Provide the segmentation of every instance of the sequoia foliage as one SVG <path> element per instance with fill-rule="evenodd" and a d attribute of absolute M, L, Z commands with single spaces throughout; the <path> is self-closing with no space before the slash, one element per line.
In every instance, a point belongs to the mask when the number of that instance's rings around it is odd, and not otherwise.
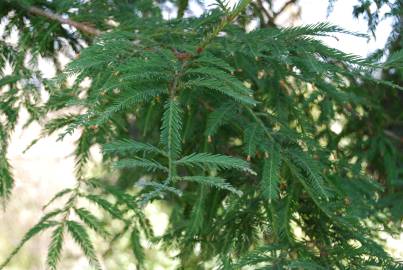
<path fill-rule="evenodd" d="M 402 124 L 401 102 L 402 50 L 388 48 L 366 59 L 325 46 L 321 38 L 340 34 L 364 36 L 326 23 L 293 27 L 277 27 L 273 21 L 280 11 L 265 13 L 260 1 L 241 0 L 234 8 L 218 0 L 215 8 L 198 17 L 184 16 L 189 2 L 178 1 L 178 18 L 167 20 L 162 18 L 163 2 L 158 5 L 151 1 L 61 1 L 20 0 L 1 2 L 0 11 L 5 27 L 4 37 L 0 41 L 0 66 L 11 64 L 13 73 L 0 76 L 0 101 L 0 192 L 5 204 L 12 193 L 13 179 L 6 155 L 7 146 L 22 107 L 30 113 L 29 123 L 36 121 L 43 123 L 43 136 L 57 132 L 60 140 L 76 132 L 81 133 L 75 148 L 77 184 L 56 194 L 46 207 L 48 211 L 27 234 L 1 265 L 2 270 L 26 242 L 42 231 L 52 231 L 46 263 L 50 269 L 57 269 L 66 235 L 70 235 L 95 269 L 103 269 L 89 233 L 90 229 L 111 245 L 125 233 L 129 236 L 134 257 L 139 269 L 147 268 L 147 261 L 141 239 L 161 245 L 163 249 L 178 249 L 181 269 L 241 269 L 248 266 L 252 269 L 395 269 L 401 267 L 380 245 L 379 229 L 400 233 L 402 214 L 402 139 L 398 131 Z M 169 227 L 162 237 L 156 237 L 143 210 L 146 205 L 160 200 L 170 208 Z M 103 147 L 103 166 L 119 176 L 92 178 L 85 176 L 90 150 L 95 144 Z M 39 55 L 53 58 L 58 76 L 49 80 L 43 79 L 36 62 Z M 63 70 L 59 65 L 57 54 L 61 51 L 78 54 Z M 117 235 L 111 234 L 107 220 L 116 219 L 125 225 Z M 96 206 L 110 217 L 105 219 L 82 206 L 83 200 Z M 17 28 L 20 36 L 16 45 L 7 41 L 7 36 Z M 396 1 L 393 15 L 401 25 L 401 5 Z M 245 30 L 247 23 L 259 19 L 259 27 L 249 32 Z M 344 129 L 338 134 L 330 129 L 336 120 L 342 123 Z M 60 208 L 51 208 L 54 200 L 64 199 L 66 203 Z M 365 7 L 356 6 L 356 16 L 366 11 Z M 41 94 L 44 90 L 50 95 L 44 102 Z M 59 112 L 57 117 L 47 118 L 51 112 Z M 371 31 L 377 24 L 371 21 Z"/>

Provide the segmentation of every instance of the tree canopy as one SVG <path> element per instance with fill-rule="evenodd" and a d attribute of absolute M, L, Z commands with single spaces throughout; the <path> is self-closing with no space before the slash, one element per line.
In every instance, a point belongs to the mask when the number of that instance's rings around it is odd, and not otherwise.
<path fill-rule="evenodd" d="M 13 194 L 13 179 L 6 149 L 21 110 L 26 109 L 30 116 L 26 126 L 36 120 L 43 125 L 43 136 L 56 133 L 60 140 L 78 131 L 80 135 L 75 148 L 77 184 L 54 195 L 46 207 L 47 211 L 22 239 L 20 243 L 0 265 L 2 270 L 26 242 L 42 231 L 50 230 L 52 236 L 47 256 L 48 269 L 57 269 L 66 235 L 70 235 L 95 269 L 103 269 L 89 231 L 93 231 L 112 246 L 126 234 L 139 269 L 149 269 L 142 239 L 167 250 L 176 249 L 181 269 L 370 269 L 401 269 L 402 265 L 384 250 L 378 231 L 400 233 L 403 214 L 403 124 L 402 14 L 401 1 L 360 0 L 354 10 L 354 16 L 363 16 L 368 20 L 369 38 L 382 18 L 379 10 L 386 5 L 391 11 L 385 15 L 394 19 L 393 31 L 385 47 L 366 58 L 348 54 L 326 45 L 320 38 L 333 36 L 338 33 L 367 37 L 327 23 L 282 28 L 275 19 L 298 1 L 286 1 L 279 8 L 270 0 L 242 0 L 233 6 L 219 0 L 199 17 L 191 16 L 188 1 L 110 0 L 3 0 L 0 4 L 0 17 L 5 30 L 0 40 L 0 157 L 0 196 L 7 212 L 7 201 Z M 155 236 L 143 208 L 154 201 L 162 201 L 170 210 L 168 230 L 161 236 Z M 101 145 L 105 175 L 96 178 L 87 176 L 86 169 L 91 147 Z M 38 56 L 52 59 L 57 72 L 55 78 L 45 79 L 38 66 Z M 177 18 L 166 20 L 163 15 L 168 4 L 177 7 Z M 123 229 L 115 235 L 109 231 L 111 218 L 121 223 Z M 97 216 L 87 207 L 88 203 L 98 207 L 104 215 Z M 72 59 L 64 68 L 59 59 L 60 53 Z M 64 200 L 63 207 L 52 207 L 54 200 Z M 335 123 L 343 127 L 339 133 L 331 129 Z M 252 32 L 246 29 L 253 22 L 258 22 Z M 16 41 L 9 38 L 18 32 Z M 57 117 L 48 117 L 56 111 Z"/>

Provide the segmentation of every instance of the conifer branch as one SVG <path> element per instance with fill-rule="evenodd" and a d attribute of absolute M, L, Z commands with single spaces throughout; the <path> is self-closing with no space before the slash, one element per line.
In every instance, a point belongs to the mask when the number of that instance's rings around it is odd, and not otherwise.
<path fill-rule="evenodd" d="M 197 49 L 197 53 L 201 53 L 212 40 L 219 35 L 220 32 L 229 24 L 234 21 L 239 14 L 249 5 L 252 0 L 242 0 L 234 7 L 235 8 L 221 20 L 220 24 L 215 27 L 214 28 L 201 42 L 198 46 Z"/>
<path fill-rule="evenodd" d="M 263 130 L 265 134 L 269 139 L 270 141 L 274 142 L 274 139 L 268 130 L 266 126 L 263 122 L 253 111 L 253 110 L 245 106 L 245 108 L 253 118 L 261 127 Z"/>
<path fill-rule="evenodd" d="M 84 6 L 77 9 L 77 19 L 97 15 L 100 21 L 116 17 L 121 25 L 97 38 L 97 42 L 80 51 L 80 57 L 71 62 L 60 79 L 45 83 L 50 96 L 43 110 L 50 112 L 80 106 L 82 110 L 53 119 L 45 127 L 47 135 L 63 128 L 62 137 L 81 127 L 84 131 L 78 140 L 74 154 L 77 159 L 77 181 L 74 187 L 65 189 L 56 194 L 45 207 L 59 199 L 66 202 L 62 207 L 47 213 L 27 234 L 0 266 L 1 270 L 29 239 L 46 230 L 53 231 L 47 262 L 50 269 L 56 269 L 61 257 L 65 235 L 72 237 L 95 268 L 100 268 L 90 231 L 102 237 L 111 244 L 121 238 L 128 239 L 139 268 L 147 262 L 142 240 L 159 240 L 162 244 L 179 250 L 179 268 L 194 269 L 202 263 L 213 259 L 227 269 L 266 267 L 317 269 L 339 269 L 348 266 L 353 270 L 370 265 L 392 270 L 393 260 L 371 240 L 372 228 L 360 220 L 367 219 L 377 225 L 391 224 L 393 205 L 401 205 L 400 200 L 386 198 L 401 193 L 395 184 L 402 174 L 399 168 L 401 156 L 394 148 L 399 149 L 401 138 L 391 130 L 376 129 L 354 130 L 354 125 L 373 118 L 373 113 L 382 112 L 377 100 L 366 96 L 369 89 L 360 90 L 368 82 L 380 82 L 372 78 L 373 68 L 382 66 L 370 60 L 346 54 L 326 46 L 316 38 L 337 33 L 352 33 L 327 23 L 285 28 L 264 27 L 251 32 L 245 31 L 243 23 L 260 15 L 262 23 L 267 20 L 261 7 L 267 7 L 269 22 L 295 1 L 286 0 L 277 13 L 273 11 L 272 2 L 254 1 L 255 12 L 251 15 L 244 11 L 251 0 L 242 0 L 232 9 L 221 0 L 216 0 L 222 12 L 212 12 L 197 18 L 182 18 L 168 22 L 139 5 L 124 4 L 124 9 L 129 6 L 140 11 L 135 24 L 125 19 L 120 1 L 111 1 L 107 12 L 96 10 L 105 7 L 96 1 L 87 1 Z M 37 5 L 20 0 L 4 0 L 6 13 L 14 11 L 17 23 L 9 19 L 10 27 L 23 27 L 20 23 L 27 16 L 38 16 L 31 20 L 33 31 L 21 31 L 21 39 L 30 42 L 39 37 L 42 41 L 26 47 L 52 54 L 60 32 L 60 25 L 73 27 L 75 33 L 65 32 L 66 37 L 79 32 L 85 35 L 97 36 L 101 32 L 92 26 L 68 19 L 76 17 L 68 12 L 69 4 L 63 4 L 63 9 L 55 9 L 53 3 Z M 12 186 L 11 169 L 6 158 L 7 139 L 16 122 L 20 105 L 28 109 L 32 119 L 38 119 L 42 112 L 34 109 L 37 91 L 25 90 L 25 80 L 33 74 L 28 71 L 28 76 L 12 75 L 0 78 L 0 116 L 0 190 L 0 195 L 7 197 Z M 103 145 L 105 165 L 118 168 L 116 183 L 106 185 L 107 179 L 83 179 L 90 150 L 93 145 Z M 146 203 L 163 199 L 173 208 L 165 234 L 155 239 L 150 225 L 142 210 Z M 352 137 L 347 147 L 338 147 L 339 140 L 344 134 L 336 136 L 327 128 L 335 118 L 335 112 L 347 120 L 343 132 Z M 24 59 L 25 52 L 16 52 L 0 47 L 17 71 L 21 67 L 14 58 Z M 122 222 L 125 228 L 115 236 L 108 226 L 109 218 Z M 96 206 L 110 217 L 103 219 L 92 213 L 82 201 Z M 379 184 L 367 178 L 379 173 L 388 182 Z M 65 79 L 71 75 L 78 75 L 72 88 L 66 88 Z M 403 53 L 391 58 L 384 67 L 399 64 Z M 360 165 L 366 162 L 371 172 L 363 177 Z M 55 22 L 48 32 L 41 32 L 45 21 Z M 240 14 L 249 17 L 240 19 L 238 25 L 228 26 Z M 293 223 L 302 230 L 302 238 L 296 237 Z M 81 82 L 87 78 L 91 81 L 90 88 L 82 87 Z M 183 15 L 187 0 L 180 0 L 183 5 L 178 17 Z M 382 211 L 385 221 L 377 214 L 375 220 L 369 216 L 378 212 Z M 192 253 L 197 242 L 202 253 Z M 372 162 L 378 156 L 383 156 L 383 162 Z M 320 112 L 318 118 L 310 114 L 313 110 Z M 349 164 L 352 157 L 357 158 L 356 165 Z M 326 142 L 326 150 L 321 144 L 323 137 Z M 354 247 L 356 241 L 362 244 L 359 248 Z M 383 81 L 380 87 L 391 84 Z"/>
<path fill-rule="evenodd" d="M 52 12 L 48 10 L 44 10 L 37 7 L 32 6 L 27 8 L 27 11 L 32 14 L 37 16 L 41 16 L 53 21 L 59 22 L 61 24 L 66 24 L 70 26 L 72 26 L 81 31 L 91 35 L 97 36 L 101 34 L 102 33 L 100 30 L 85 23 L 79 22 L 66 18 L 58 14 Z"/>

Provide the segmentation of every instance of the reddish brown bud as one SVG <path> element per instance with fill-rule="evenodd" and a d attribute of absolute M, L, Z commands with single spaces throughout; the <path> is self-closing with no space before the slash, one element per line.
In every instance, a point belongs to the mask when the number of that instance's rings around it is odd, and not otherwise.
<path fill-rule="evenodd" d="M 285 182 L 280 182 L 280 183 L 279 187 L 281 191 L 282 191 L 286 190 L 287 186 L 287 183 Z"/>
<path fill-rule="evenodd" d="M 175 54 L 176 58 L 180 61 L 185 61 L 189 60 L 192 56 L 190 53 L 186 53 L 176 52 Z"/>

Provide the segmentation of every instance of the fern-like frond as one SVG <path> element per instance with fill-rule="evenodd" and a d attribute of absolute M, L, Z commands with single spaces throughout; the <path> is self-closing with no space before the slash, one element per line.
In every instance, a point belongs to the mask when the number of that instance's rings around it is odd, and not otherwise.
<path fill-rule="evenodd" d="M 132 159 L 122 159 L 117 161 L 113 163 L 113 167 L 118 168 L 133 168 L 140 167 L 146 169 L 147 171 L 154 172 L 158 170 L 168 172 L 168 168 L 162 165 L 156 161 L 142 158 L 134 158 Z"/>
<path fill-rule="evenodd" d="M 254 123 L 250 124 L 245 127 L 244 136 L 244 150 L 245 154 L 249 157 L 253 157 L 256 155 L 257 145 L 261 144 L 261 140 L 264 136 L 264 133 L 259 124 L 257 123 Z"/>
<path fill-rule="evenodd" d="M 268 245 L 262 246 L 255 249 L 247 253 L 238 260 L 233 266 L 236 269 L 242 269 L 242 267 L 248 266 L 252 266 L 264 263 L 269 266 L 275 259 L 276 258 L 269 253 L 271 253 L 282 249 L 285 247 L 281 244 L 270 244 Z"/>
<path fill-rule="evenodd" d="M 205 169 L 213 168 L 222 169 L 235 169 L 248 172 L 254 173 L 250 168 L 248 162 L 234 157 L 217 154 L 203 153 L 196 153 L 183 157 L 179 160 L 175 161 L 175 164 L 179 165 L 190 166 L 190 167 L 195 166 Z"/>
<path fill-rule="evenodd" d="M 0 87 L 5 86 L 10 84 L 15 83 L 23 77 L 20 75 L 7 75 L 1 78 L 0 79 Z"/>
<path fill-rule="evenodd" d="M 91 195 L 86 195 L 85 198 L 94 203 L 102 209 L 109 213 L 111 216 L 117 219 L 122 220 L 124 219 L 124 215 L 123 215 L 122 211 L 119 210 L 119 208 L 108 201 L 104 199 L 100 196 L 99 195 L 95 195 L 89 194 Z"/>
<path fill-rule="evenodd" d="M 137 205 L 135 202 L 135 197 L 121 189 L 106 183 L 101 180 L 103 179 L 91 178 L 86 181 L 91 187 L 100 188 L 102 191 L 111 195 L 116 199 L 119 205 L 125 205 L 130 209 L 136 212 L 136 213 L 140 213 Z"/>
<path fill-rule="evenodd" d="M 171 160 L 175 160 L 179 155 L 181 151 L 181 140 L 182 118 L 182 111 L 178 102 L 173 99 L 169 99 L 164 106 L 164 112 L 162 120 L 160 140 L 162 145 L 163 145 Z"/>
<path fill-rule="evenodd" d="M 389 56 L 387 60 L 383 65 L 386 67 L 395 67 L 399 66 L 402 67 L 403 65 L 403 49 L 400 49 L 400 50 L 393 53 Z"/>
<path fill-rule="evenodd" d="M 7 147 L 9 135 L 5 125 L 4 126 L 0 120 L 0 200 L 4 203 L 8 198 L 11 193 L 14 184 L 14 180 L 11 171 L 11 167 L 8 161 L 7 156 Z M 0 104 L 0 117 L 2 110 Z M 0 103 L 2 103 L 1 99 Z"/>
<path fill-rule="evenodd" d="M 118 140 L 104 145 L 103 148 L 104 153 L 109 154 L 114 154 L 135 153 L 141 152 L 148 153 L 159 154 L 166 155 L 166 153 L 158 148 L 150 144 L 140 142 L 129 139 L 121 139 L 123 140 Z"/>
<path fill-rule="evenodd" d="M 88 124 L 93 125 L 100 125 L 104 123 L 110 119 L 115 113 L 125 111 L 131 109 L 132 111 L 135 105 L 141 102 L 146 102 L 157 96 L 162 94 L 167 93 L 166 88 L 158 88 L 154 89 L 146 89 L 134 91 L 128 91 L 123 93 L 111 103 L 111 105 L 106 107 L 103 111 L 96 111 L 92 113 L 97 117 Z"/>
<path fill-rule="evenodd" d="M 105 224 L 97 217 L 95 216 L 85 208 L 74 208 L 74 210 L 77 215 L 83 223 L 100 235 L 106 239 L 109 235 L 105 228 Z"/>
<path fill-rule="evenodd" d="M 47 264 L 50 270 L 55 270 L 57 269 L 57 265 L 60 260 L 60 256 L 62 251 L 64 236 L 64 224 L 59 224 L 54 230 L 52 234 L 51 242 L 49 246 L 47 258 Z"/>
<path fill-rule="evenodd" d="M 204 185 L 210 186 L 215 188 L 227 190 L 238 195 L 238 196 L 242 196 L 243 192 L 235 188 L 230 184 L 224 178 L 212 176 L 182 176 L 174 179 L 184 181 L 195 182 Z"/>
<path fill-rule="evenodd" d="M 236 103 L 232 102 L 226 102 L 209 114 L 207 121 L 205 133 L 208 136 L 212 136 L 216 133 L 220 126 L 221 126 L 228 122 L 235 117 L 236 111 Z"/>
<path fill-rule="evenodd" d="M 90 155 L 91 140 L 92 140 L 91 132 L 88 128 L 84 128 L 78 140 L 77 141 L 77 146 L 75 150 L 75 166 L 76 174 L 78 177 L 82 177 L 84 170 L 86 164 L 89 159 Z"/>
<path fill-rule="evenodd" d="M 269 153 L 269 157 L 264 160 L 262 175 L 261 180 L 262 195 L 270 202 L 277 199 L 279 195 L 279 184 L 280 180 L 279 178 L 280 172 L 279 172 L 281 160 L 280 151 L 277 147 L 271 147 L 271 151 Z"/>
<path fill-rule="evenodd" d="M 5 153 L 5 149 L 3 150 L 0 149 L 1 153 L 0 154 L 0 199 L 4 201 L 8 199 L 11 193 L 11 191 L 14 185 L 14 181 L 11 172 L 11 167 L 6 157 Z M 1 141 L 0 143 L 0 148 L 1 146 Z"/>
<path fill-rule="evenodd" d="M 73 189 L 69 188 L 65 188 L 67 189 L 64 189 L 58 192 L 51 198 L 47 204 L 43 206 L 43 209 L 45 209 L 56 200 L 73 191 Z"/>
<path fill-rule="evenodd" d="M 306 173 L 308 185 L 320 196 L 324 198 L 329 198 L 329 194 L 323 180 L 322 174 L 319 167 L 317 162 L 307 157 L 305 153 L 299 150 L 293 150 L 288 151 L 292 159 L 298 167 Z"/>
<path fill-rule="evenodd" d="M 280 29 L 280 33 L 285 37 L 298 36 L 329 36 L 333 33 L 342 33 L 356 36 L 361 37 L 367 37 L 367 35 L 360 33 L 348 31 L 340 27 L 327 22 L 319 22 L 319 23 L 293 27 L 288 27 Z"/>
<path fill-rule="evenodd" d="M 140 242 L 140 233 L 138 229 L 137 228 L 133 228 L 131 233 L 130 236 L 130 245 L 133 253 L 139 265 L 143 266 L 145 259 L 145 255 L 144 250 Z"/>
<path fill-rule="evenodd" d="M 138 184 L 139 186 L 144 187 L 151 187 L 155 188 L 155 191 L 168 191 L 177 195 L 178 196 L 182 196 L 182 191 L 174 187 L 167 185 L 167 182 L 162 183 L 151 181 L 145 181 L 147 182 L 139 183 Z"/>
<path fill-rule="evenodd" d="M 196 78 L 186 82 L 186 86 L 196 89 L 201 88 L 205 88 L 220 92 L 225 95 L 242 104 L 249 105 L 256 105 L 257 103 L 251 96 L 251 94 L 245 94 L 250 91 L 246 90 L 240 91 L 233 87 L 233 85 L 228 85 L 226 82 L 216 78 Z"/>
<path fill-rule="evenodd" d="M 225 71 L 230 73 L 234 71 L 234 68 L 229 65 L 226 61 L 211 54 L 205 54 L 195 59 L 192 63 L 197 64 L 203 65 L 207 65 L 219 68 Z"/>
<path fill-rule="evenodd" d="M 160 183 L 151 181 L 140 183 L 137 184 L 141 187 L 152 187 L 155 189 L 153 190 L 145 193 L 141 195 L 137 202 L 139 206 L 144 206 L 148 203 L 154 199 L 159 198 L 161 198 L 163 194 L 164 195 L 165 191 L 167 191 L 174 194 L 178 196 L 182 196 L 183 192 L 182 191 L 178 189 L 168 185 L 167 179 L 164 183 Z"/>
<path fill-rule="evenodd" d="M 192 68 L 187 70 L 186 74 L 198 76 L 200 78 L 189 82 L 197 87 L 197 83 L 200 83 L 200 86 L 219 91 L 239 101 L 248 103 L 250 105 L 254 105 L 257 103 L 253 98 L 253 92 L 243 84 L 243 82 L 239 80 L 235 77 L 228 73 L 220 69 L 212 67 L 201 67 L 197 68 Z M 223 89 L 219 89 L 220 86 Z"/>
<path fill-rule="evenodd" d="M 23 246 L 24 244 L 35 236 L 39 233 L 44 231 L 59 224 L 58 222 L 50 220 L 49 219 L 60 212 L 60 210 L 58 210 L 50 213 L 41 218 L 41 220 L 28 231 L 23 238 L 9 256 L 5 258 L 4 262 L 0 265 L 0 270 L 4 269 L 4 268 L 9 262 L 18 252 Z"/>
<path fill-rule="evenodd" d="M 95 251 L 93 245 L 85 228 L 79 223 L 78 222 L 69 220 L 70 221 L 66 221 L 67 227 L 68 230 L 72 237 L 79 246 L 90 263 L 95 269 L 100 270 L 102 269 L 98 259 L 95 253 Z"/>
<path fill-rule="evenodd" d="M 191 238 L 198 233 L 199 233 L 203 226 L 205 219 L 205 208 L 206 188 L 205 186 L 201 186 L 198 190 L 199 190 L 199 194 L 190 214 L 190 218 L 187 225 L 187 230 L 186 230 L 189 238 Z"/>

